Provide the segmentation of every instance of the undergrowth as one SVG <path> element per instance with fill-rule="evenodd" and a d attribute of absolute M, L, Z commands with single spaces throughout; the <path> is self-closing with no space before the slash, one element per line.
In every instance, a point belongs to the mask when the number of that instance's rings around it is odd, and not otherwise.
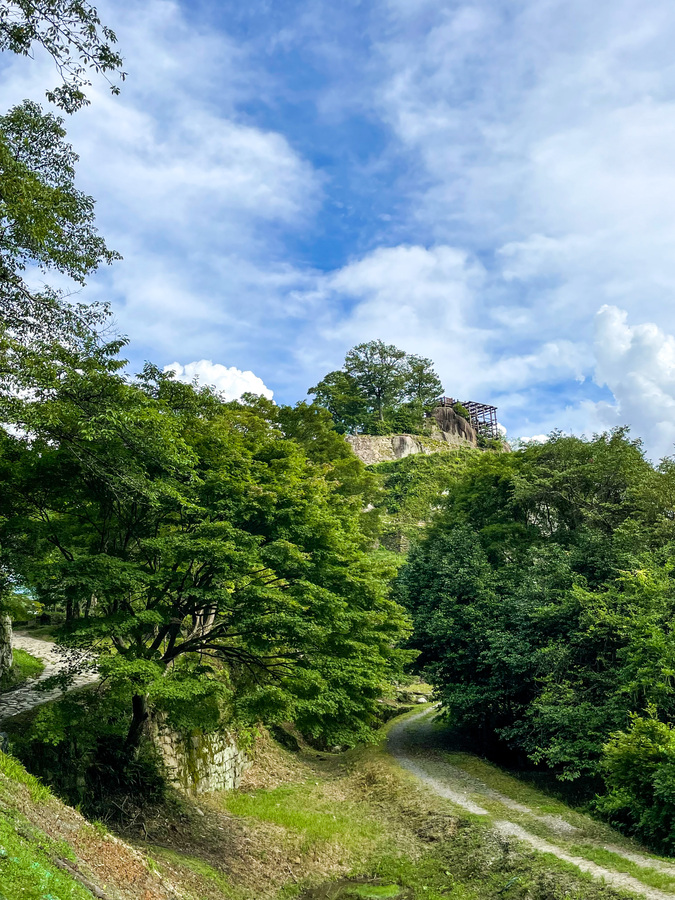
<path fill-rule="evenodd" d="M 27 652 L 19 648 L 13 649 L 13 665 L 11 669 L 0 677 L 0 691 L 9 689 L 18 685 L 30 678 L 40 675 L 44 670 L 44 665 L 41 660 Z"/>

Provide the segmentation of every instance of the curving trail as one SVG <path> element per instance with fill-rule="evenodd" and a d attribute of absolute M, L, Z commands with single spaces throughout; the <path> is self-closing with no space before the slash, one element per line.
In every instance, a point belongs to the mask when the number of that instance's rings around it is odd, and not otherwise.
<path fill-rule="evenodd" d="M 67 672 L 76 664 L 86 660 L 86 655 L 73 651 L 62 651 L 52 642 L 35 638 L 16 632 L 13 638 L 13 647 L 22 649 L 43 661 L 45 668 L 41 674 L 16 688 L 0 694 L 0 721 L 18 715 L 35 707 L 56 699 L 63 695 L 62 689 L 58 687 L 45 691 L 35 691 L 36 685 L 51 677 Z M 95 669 L 88 669 L 75 675 L 67 690 L 78 688 L 97 681 L 99 677 Z"/>
<path fill-rule="evenodd" d="M 574 835 L 579 829 L 560 816 L 538 815 L 533 809 L 495 790 L 484 782 L 454 765 L 445 758 L 449 748 L 443 745 L 442 738 L 434 727 L 434 709 L 428 709 L 394 723 L 388 734 L 388 750 L 401 766 L 418 778 L 435 793 L 469 813 L 490 818 L 492 827 L 501 835 L 518 839 L 540 852 L 549 853 L 618 889 L 638 894 L 653 900 L 675 900 L 675 891 L 661 890 L 645 884 L 631 875 L 604 867 L 568 851 L 557 843 L 555 839 Z M 595 842 L 597 847 L 609 850 L 631 863 L 675 876 L 675 865 L 618 847 Z M 509 818 L 509 812 L 524 814 L 546 827 L 550 835 L 547 840 Z M 492 812 L 480 804 L 483 797 L 485 804 L 492 806 Z M 593 843 L 585 837 L 585 843 Z"/>

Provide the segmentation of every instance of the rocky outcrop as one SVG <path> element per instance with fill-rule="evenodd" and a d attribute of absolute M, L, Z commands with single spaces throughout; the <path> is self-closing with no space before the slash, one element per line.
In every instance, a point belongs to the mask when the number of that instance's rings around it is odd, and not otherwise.
<path fill-rule="evenodd" d="M 189 733 L 179 732 L 173 729 L 160 717 L 153 717 L 150 728 L 152 738 L 162 759 L 170 781 L 180 790 L 188 794 L 197 794 L 220 790 L 235 790 L 239 785 L 243 774 L 250 763 L 248 757 L 238 746 L 234 736 L 224 731 L 206 733 L 196 730 Z"/>
<path fill-rule="evenodd" d="M 433 454 L 459 446 L 477 447 L 478 442 L 476 429 L 462 417 L 457 415 L 452 409 L 439 407 L 432 413 L 431 431 L 429 435 L 396 434 L 392 435 L 347 435 L 346 439 L 350 443 L 355 454 L 367 465 L 396 460 L 415 454 Z"/>
<path fill-rule="evenodd" d="M 12 668 L 13 662 L 13 654 L 12 649 L 13 645 L 12 634 L 12 623 L 9 615 L 0 615 L 0 677 L 6 673 Z"/>
<path fill-rule="evenodd" d="M 478 443 L 478 434 L 476 428 L 469 422 L 457 413 L 450 407 L 439 407 L 433 409 L 432 416 L 436 424 L 432 432 L 435 437 L 436 430 L 442 435 L 444 440 L 453 443 L 468 443 L 475 447 Z"/>

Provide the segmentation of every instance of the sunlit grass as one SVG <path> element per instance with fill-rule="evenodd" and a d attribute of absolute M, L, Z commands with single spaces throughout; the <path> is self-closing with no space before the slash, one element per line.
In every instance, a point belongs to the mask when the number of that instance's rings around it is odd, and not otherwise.
<path fill-rule="evenodd" d="M 19 648 L 13 649 L 13 667 L 0 678 L 0 690 L 6 690 L 30 678 L 40 675 L 44 670 L 44 664 L 40 659 Z"/>
<path fill-rule="evenodd" d="M 619 854 L 605 849 L 586 844 L 569 846 L 569 852 L 574 855 L 582 857 L 604 867 L 630 875 L 647 885 L 665 891 L 675 892 L 675 875 L 651 867 L 643 866 L 625 858 Z"/>
<path fill-rule="evenodd" d="M 320 843 L 337 842 L 348 852 L 373 844 L 379 837 L 381 829 L 374 819 L 364 816 L 362 810 L 349 803 L 337 801 L 313 784 L 288 784 L 271 790 L 259 790 L 252 793 L 234 793 L 227 795 L 225 801 L 228 811 L 235 815 L 253 818 L 278 825 L 292 832 L 302 835 L 304 849 Z"/>
<path fill-rule="evenodd" d="M 199 858 L 160 847 L 151 847 L 149 851 L 158 862 L 164 861 L 187 868 L 195 874 L 211 882 L 229 896 L 232 888 L 230 881 L 224 874 Z"/>
<path fill-rule="evenodd" d="M 41 803 L 46 801 L 52 797 L 51 791 L 38 779 L 26 771 L 22 764 L 13 757 L 0 751 L 0 772 L 9 779 L 19 783 L 27 787 L 30 793 L 31 799 L 34 803 Z"/>

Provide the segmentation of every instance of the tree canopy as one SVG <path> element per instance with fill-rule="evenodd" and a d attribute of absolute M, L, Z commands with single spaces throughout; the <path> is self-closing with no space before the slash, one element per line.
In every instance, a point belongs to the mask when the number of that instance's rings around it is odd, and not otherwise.
<path fill-rule="evenodd" d="M 150 366 L 134 381 L 119 374 L 117 358 L 97 355 L 58 375 L 44 395 L 23 400 L 20 435 L 1 433 L 2 508 L 9 511 L 0 535 L 11 566 L 42 603 L 68 611 L 63 640 L 99 653 L 106 677 L 134 685 L 129 744 L 137 744 L 147 715 L 147 700 L 170 702 L 174 695 L 194 700 L 215 690 L 225 692 L 243 715 L 266 720 L 293 719 L 303 731 L 324 742 L 350 743 L 370 732 L 383 684 L 406 656 L 395 646 L 407 628 L 402 610 L 386 597 L 386 572 L 378 572 L 370 557 L 362 510 L 370 479 L 322 410 L 305 406 L 280 409 L 267 402 L 225 403 L 209 391 L 180 384 Z"/>
<path fill-rule="evenodd" d="M 416 432 L 423 429 L 424 413 L 435 405 L 442 392 L 442 385 L 435 371 L 431 360 L 407 353 L 394 346 L 376 340 L 357 345 L 347 352 L 343 368 L 329 373 L 308 392 L 318 403 L 328 409 L 339 431 L 346 433 L 388 433 L 395 430 Z"/>
<path fill-rule="evenodd" d="M 115 74 L 123 80 L 122 58 L 114 48 L 117 39 L 114 31 L 102 23 L 95 8 L 84 0 L 1 0 L 0 5 L 0 51 L 5 50 L 29 57 L 35 46 L 41 46 L 53 59 L 62 83 L 46 93 L 48 98 L 70 114 L 87 103 L 85 89 L 90 85 L 89 74 L 92 71 L 107 78 L 109 74 Z M 112 93 L 119 93 L 119 85 L 109 81 Z"/>

